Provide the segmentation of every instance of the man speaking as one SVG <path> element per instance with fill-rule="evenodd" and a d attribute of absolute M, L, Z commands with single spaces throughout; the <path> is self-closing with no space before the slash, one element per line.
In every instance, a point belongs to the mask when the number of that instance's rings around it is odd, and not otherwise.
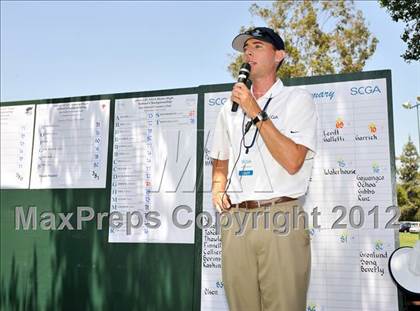
<path fill-rule="evenodd" d="M 230 311 L 304 311 L 306 307 L 306 298 L 310 274 L 310 245 L 309 235 L 301 222 L 285 234 L 281 234 L 266 227 L 278 221 L 278 215 L 293 215 L 293 209 L 301 210 L 298 198 L 305 195 L 307 190 L 316 148 L 316 134 L 317 116 L 311 94 L 300 88 L 284 87 L 281 81 L 276 78 L 276 73 L 286 55 L 284 43 L 281 37 L 270 28 L 258 27 L 235 37 L 232 43 L 233 48 L 243 53 L 244 62 L 250 65 L 244 65 L 240 73 L 241 79 L 233 87 L 230 100 L 225 103 L 218 116 L 213 138 L 213 143 L 210 155 L 213 159 L 212 188 L 212 198 L 215 208 L 220 212 L 230 213 L 235 218 L 247 223 L 244 230 L 238 230 L 238 222 L 233 220 L 231 228 L 222 230 L 222 269 L 224 285 Z M 247 71 L 253 87 L 249 90 L 245 83 Z M 240 109 L 234 109 L 236 103 Z"/>

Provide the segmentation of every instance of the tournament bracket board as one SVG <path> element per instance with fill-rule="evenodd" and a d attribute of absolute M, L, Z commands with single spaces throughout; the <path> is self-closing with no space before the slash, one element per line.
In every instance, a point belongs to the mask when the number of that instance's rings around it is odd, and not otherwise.
<path fill-rule="evenodd" d="M 106 176 L 108 145 L 109 121 L 110 100 L 103 100 L 83 101 L 37 104 L 36 111 L 30 189 L 85 188 L 106 188 Z"/>
<path fill-rule="evenodd" d="M 188 206 L 191 210 L 190 216 L 195 214 L 195 196 L 197 133 L 197 94 L 182 95 L 143 97 L 116 99 L 115 104 L 112 176 L 110 212 L 119 212 L 123 218 L 122 227 L 109 227 L 109 242 L 178 243 L 194 243 L 194 225 L 181 229 L 173 220 L 175 209 L 179 206 Z M 177 213 L 177 219 L 182 225 L 188 221 L 188 215 L 185 211 Z M 147 222 L 151 219 L 148 215 L 154 216 L 153 224 Z M 132 229 L 127 222 L 135 224 Z"/>
<path fill-rule="evenodd" d="M 386 209 L 395 204 L 393 186 L 395 178 L 395 170 L 393 166 L 392 122 L 389 118 L 392 114 L 391 106 L 390 72 L 383 71 L 352 75 L 349 82 L 349 75 L 323 77 L 319 79 L 306 79 L 301 86 L 312 94 L 318 112 L 318 146 L 308 193 L 303 203 L 305 211 L 310 214 L 316 206 L 320 214 L 318 218 L 319 228 L 315 228 L 310 216 L 310 227 L 312 262 L 311 278 L 307 302 L 307 311 L 364 310 L 398 310 L 397 290 L 391 279 L 387 267 L 389 256 L 395 248 L 395 229 L 385 227 L 395 221 L 393 209 Z M 221 273 L 221 242 L 214 226 L 202 230 L 201 310 L 228 310 Z M 206 93 L 204 97 L 205 112 L 204 139 L 203 210 L 214 215 L 211 198 L 211 161 L 207 154 L 212 144 L 212 135 L 218 113 L 230 94 L 230 88 L 225 89 L 229 91 Z M 343 208 L 333 209 L 341 204 L 347 212 L 343 219 Z M 334 223 L 341 228 L 332 229 Z"/>
<path fill-rule="evenodd" d="M 35 105 L 8 106 L 4 106 L 0 107 L 0 133 L 1 137 L 0 141 L 1 163 L 1 172 L 0 189 L 29 189 L 33 130 L 35 111 Z"/>
<path fill-rule="evenodd" d="M 95 100 L 93 101 L 78 101 L 41 104 L 2 106 L 0 111 L 1 119 L 1 189 L 47 189 L 70 188 L 105 188 L 108 144 L 109 114 L 110 100 Z"/>

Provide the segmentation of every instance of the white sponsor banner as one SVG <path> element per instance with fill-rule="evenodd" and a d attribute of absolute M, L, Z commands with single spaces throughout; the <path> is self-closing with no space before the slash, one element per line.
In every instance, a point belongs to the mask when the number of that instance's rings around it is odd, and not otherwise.
<path fill-rule="evenodd" d="M 204 99 L 205 108 L 204 129 L 204 154 L 203 177 L 203 212 L 209 212 L 213 220 L 211 228 L 202 229 L 202 253 L 201 296 L 201 310 L 211 311 L 214 310 L 228 310 L 222 278 L 221 265 L 221 241 L 220 234 L 217 234 L 215 226 L 215 210 L 212 205 L 211 190 L 211 182 L 212 170 L 211 159 L 208 155 L 211 147 L 214 128 L 219 111 L 230 95 L 230 92 L 220 92 L 216 93 L 206 93 Z"/>
<path fill-rule="evenodd" d="M 299 86 L 308 90 L 313 96 L 319 117 L 318 132 L 318 148 L 308 193 L 303 202 L 305 211 L 310 215 L 316 207 L 319 214 L 317 221 L 319 228 L 314 227 L 314 218 L 309 216 L 312 254 L 312 271 L 307 303 L 307 311 L 364 310 L 398 310 L 397 290 L 391 280 L 387 267 L 388 259 L 395 247 L 395 230 L 386 226 L 393 222 L 394 209 L 388 207 L 393 205 L 390 148 L 389 143 L 386 78 Z M 220 237 L 213 229 L 203 229 L 202 258 L 202 275 L 201 310 L 228 310 L 221 273 L 221 244 Z M 231 92 L 205 93 L 205 150 L 210 149 L 217 114 Z M 214 212 L 211 200 L 211 163 L 205 152 L 203 210 Z"/>

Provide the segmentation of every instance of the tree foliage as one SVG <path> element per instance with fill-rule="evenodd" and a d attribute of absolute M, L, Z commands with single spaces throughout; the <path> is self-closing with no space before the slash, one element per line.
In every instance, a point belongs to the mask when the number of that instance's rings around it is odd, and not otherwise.
<path fill-rule="evenodd" d="M 401 220 L 415 220 L 420 221 L 420 174 L 419 170 L 420 158 L 414 144 L 409 136 L 408 142 L 404 145 L 402 154 L 400 157 L 401 166 L 398 171 L 399 179 L 399 184 L 397 184 L 397 195 L 398 205 L 401 210 Z"/>
<path fill-rule="evenodd" d="M 401 166 L 399 170 L 399 177 L 403 184 L 415 184 L 418 182 L 417 177 L 419 169 L 419 156 L 415 146 L 410 137 L 409 136 L 408 142 L 404 146 L 402 155 L 400 156 Z"/>
<path fill-rule="evenodd" d="M 366 25 L 362 12 L 355 9 L 354 2 L 341 0 L 335 1 L 293 1 L 279 0 L 273 3 L 271 7 L 262 7 L 256 4 L 252 4 L 250 11 L 252 15 L 261 17 L 268 25 L 279 33 L 285 42 L 285 48 L 288 55 L 279 70 L 278 75 L 283 78 L 353 72 L 361 71 L 364 67 L 367 59 L 374 53 L 378 40 L 371 34 Z M 232 55 L 233 61 L 228 68 L 234 77 L 239 70 L 242 60 L 240 55 Z M 242 27 L 241 32 L 254 27 Z"/>
<path fill-rule="evenodd" d="M 407 48 L 404 54 L 401 55 L 405 61 L 410 62 L 413 60 L 420 60 L 420 2 L 417 0 L 379 0 L 381 6 L 386 8 L 390 14 L 392 19 L 396 22 L 401 21 L 405 23 L 405 28 L 403 33 L 400 38 L 407 43 Z"/>

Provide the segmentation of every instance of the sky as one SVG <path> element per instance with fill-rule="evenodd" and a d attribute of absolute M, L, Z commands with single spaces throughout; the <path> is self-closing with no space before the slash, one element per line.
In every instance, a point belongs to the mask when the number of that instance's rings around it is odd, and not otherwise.
<path fill-rule="evenodd" d="M 230 44 L 242 25 L 254 25 L 265 26 L 263 21 L 249 13 L 249 6 L 255 2 L 239 1 L 162 2 L 132 1 L 1 1 L 1 102 L 14 101 L 167 89 L 233 82 L 227 67 L 234 52 Z M 363 71 L 391 69 L 392 75 L 395 151 L 399 156 L 410 135 L 418 149 L 418 134 L 416 109 L 403 109 L 401 104 L 409 100 L 413 105 L 420 94 L 420 62 L 406 63 L 400 56 L 405 50 L 405 44 L 400 38 L 405 24 L 393 22 L 388 12 L 375 1 L 356 1 L 356 7 L 362 10 L 370 31 L 380 40 L 375 53 L 368 61 Z M 269 6 L 270 2 L 259 2 L 264 6 Z"/>

